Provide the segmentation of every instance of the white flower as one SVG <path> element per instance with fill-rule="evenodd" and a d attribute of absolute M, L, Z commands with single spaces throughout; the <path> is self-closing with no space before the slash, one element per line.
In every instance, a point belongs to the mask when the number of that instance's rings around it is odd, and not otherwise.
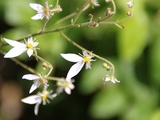
<path fill-rule="evenodd" d="M 115 82 L 119 83 L 121 81 L 119 81 L 114 77 L 113 76 L 111 77 L 107 75 L 104 77 L 104 81 L 108 82 L 109 81 L 113 82 L 111 83 L 117 83 Z"/>
<path fill-rule="evenodd" d="M 43 90 L 43 92 L 41 93 L 36 94 L 38 95 L 32 95 L 28 97 L 22 99 L 21 101 L 28 104 L 36 104 L 34 110 L 35 115 L 38 115 L 39 106 L 42 102 L 43 105 L 46 105 L 46 103 L 49 103 L 49 99 L 51 99 L 51 100 L 57 96 L 57 94 L 52 94 L 52 91 Z"/>
<path fill-rule="evenodd" d="M 127 2 L 127 4 L 128 8 L 132 8 L 133 6 L 133 1 L 131 1 Z"/>
<path fill-rule="evenodd" d="M 90 0 L 90 4 L 93 8 L 96 7 L 100 6 L 100 5 L 97 0 Z"/>
<path fill-rule="evenodd" d="M 66 54 L 61 54 L 62 57 L 67 60 L 71 62 L 76 62 L 69 70 L 69 71 L 66 78 L 67 81 L 70 80 L 70 79 L 78 74 L 86 62 L 86 69 L 91 69 L 91 65 L 90 67 L 91 63 L 91 61 L 95 61 L 91 58 L 94 56 L 88 54 L 86 51 L 83 51 L 83 55 L 80 56 L 80 55 L 70 53 Z"/>
<path fill-rule="evenodd" d="M 3 38 L 5 42 L 6 42 L 10 45 L 14 47 L 7 53 L 6 54 L 4 57 L 5 58 L 11 58 L 16 57 L 20 55 L 26 51 L 27 51 L 28 56 L 30 57 L 33 53 L 35 51 L 36 53 L 36 47 L 39 43 L 37 41 L 33 41 L 32 37 L 29 37 L 27 42 L 25 43 L 26 44 L 22 43 L 12 40 L 8 40 L 10 39 Z"/>
<path fill-rule="evenodd" d="M 72 84 L 73 80 L 69 80 L 67 81 L 64 79 L 62 79 L 57 82 L 57 86 L 59 86 L 57 90 L 57 93 L 61 93 L 63 90 L 64 89 L 66 93 L 70 95 L 71 94 L 71 90 L 74 89 L 74 85 Z"/>
<path fill-rule="evenodd" d="M 29 93 L 31 93 L 36 89 L 42 84 L 43 84 L 45 88 L 46 87 L 49 85 L 45 82 L 47 82 L 44 78 L 43 79 L 41 75 L 27 74 L 23 76 L 22 79 L 31 80 L 33 80 L 33 83 L 30 89 Z"/>
<path fill-rule="evenodd" d="M 30 19 L 34 20 L 40 20 L 38 19 L 42 20 L 45 16 L 47 20 L 55 13 L 50 13 L 50 11 L 49 7 L 48 2 L 45 2 L 46 6 L 46 7 L 45 9 L 42 5 L 35 3 L 31 3 L 29 4 L 31 8 L 32 8 L 37 11 L 37 14 Z"/>

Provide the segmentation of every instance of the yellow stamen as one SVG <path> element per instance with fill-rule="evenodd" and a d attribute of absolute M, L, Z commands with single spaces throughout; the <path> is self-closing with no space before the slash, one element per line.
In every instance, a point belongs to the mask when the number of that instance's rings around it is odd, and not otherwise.
<path fill-rule="evenodd" d="M 48 94 L 43 94 L 42 99 L 45 100 L 48 98 Z"/>
<path fill-rule="evenodd" d="M 48 10 L 46 9 L 44 9 L 44 13 L 47 14 L 48 14 Z"/>
<path fill-rule="evenodd" d="M 27 48 L 32 49 L 33 49 L 33 44 L 29 43 L 27 44 Z"/>
<path fill-rule="evenodd" d="M 42 78 L 41 78 L 39 78 L 39 82 L 41 82 L 42 84 L 43 80 Z"/>
<path fill-rule="evenodd" d="M 84 56 L 83 61 L 85 62 L 89 62 L 90 60 L 91 59 L 87 56 Z"/>

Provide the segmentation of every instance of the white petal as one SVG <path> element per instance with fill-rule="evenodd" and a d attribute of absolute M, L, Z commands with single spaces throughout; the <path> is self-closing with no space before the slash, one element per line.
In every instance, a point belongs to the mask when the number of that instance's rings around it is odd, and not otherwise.
<path fill-rule="evenodd" d="M 40 78 L 39 76 L 32 74 L 27 74 L 23 76 L 22 79 L 32 80 L 36 80 Z"/>
<path fill-rule="evenodd" d="M 41 83 L 39 82 L 34 82 L 31 87 L 29 93 L 31 93 L 40 86 Z"/>
<path fill-rule="evenodd" d="M 83 60 L 84 59 L 80 56 L 75 54 L 67 53 L 69 54 L 61 54 L 62 57 L 68 61 L 73 62 L 78 62 Z"/>
<path fill-rule="evenodd" d="M 66 78 L 67 81 L 70 80 L 70 79 L 78 74 L 84 65 L 84 62 L 78 62 L 72 66 L 69 71 Z"/>
<path fill-rule="evenodd" d="M 45 16 L 45 14 L 41 13 L 37 14 L 34 16 L 30 18 L 33 20 L 40 20 L 38 19 L 42 20 Z"/>
<path fill-rule="evenodd" d="M 68 84 L 70 88 L 70 89 L 74 89 L 74 85 L 70 83 L 71 84 Z"/>
<path fill-rule="evenodd" d="M 28 104 L 35 104 L 40 102 L 41 100 L 41 96 L 37 95 L 32 95 L 28 97 L 22 99 L 21 101 Z"/>
<path fill-rule="evenodd" d="M 33 50 L 32 49 L 28 49 L 27 52 L 27 53 L 30 58 L 33 53 Z"/>
<path fill-rule="evenodd" d="M 30 7 L 39 12 L 39 11 L 43 11 L 44 7 L 42 5 L 34 3 L 30 3 L 30 5 L 29 3 Z"/>
<path fill-rule="evenodd" d="M 39 107 L 40 103 L 37 103 L 35 106 L 34 111 L 35 115 L 38 115 Z"/>
<path fill-rule="evenodd" d="M 13 40 L 8 40 L 10 39 L 3 38 L 5 42 L 6 42 L 10 45 L 14 47 L 17 47 L 22 48 L 20 47 L 24 48 L 27 46 L 23 43 L 18 42 Z"/>
<path fill-rule="evenodd" d="M 68 88 L 65 88 L 65 92 L 70 95 L 71 93 L 71 92 L 70 88 L 66 87 Z"/>
<path fill-rule="evenodd" d="M 110 78 L 109 77 L 105 77 L 104 80 L 106 81 L 110 81 Z"/>
<path fill-rule="evenodd" d="M 11 58 L 16 57 L 20 55 L 27 50 L 27 48 L 15 47 L 17 48 L 12 48 L 10 51 L 5 54 L 4 58 Z"/>

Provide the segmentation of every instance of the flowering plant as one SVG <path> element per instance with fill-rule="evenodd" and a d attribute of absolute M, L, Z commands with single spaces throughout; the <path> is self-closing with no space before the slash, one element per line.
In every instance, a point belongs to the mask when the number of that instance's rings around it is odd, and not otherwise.
<path fill-rule="evenodd" d="M 62 31 L 70 28 L 79 28 L 83 27 L 96 28 L 104 24 L 114 25 L 122 29 L 125 27 L 119 23 L 121 23 L 121 20 L 108 22 L 107 20 L 116 14 L 116 5 L 114 0 L 103 0 L 103 4 L 107 4 L 112 3 L 112 9 L 107 7 L 107 8 L 104 12 L 105 16 L 100 17 L 97 19 L 94 18 L 94 14 L 88 13 L 90 14 L 86 17 L 90 20 L 81 22 L 78 21 L 81 16 L 81 14 L 89 10 L 91 13 L 93 9 L 98 9 L 101 5 L 98 0 L 85 0 L 81 8 L 74 12 L 51 24 L 48 23 L 53 21 L 50 20 L 57 13 L 63 14 L 63 13 L 60 3 L 61 1 L 57 0 L 54 8 L 45 1 L 45 7 L 38 3 L 30 3 L 29 6 L 38 13 L 30 18 L 33 20 L 41 20 L 46 19 L 41 30 L 35 33 L 27 35 L 28 36 L 22 38 L 18 40 L 10 40 L 2 37 L 4 43 L 0 46 L 3 47 L 9 45 L 13 47 L 8 52 L 4 51 L 0 52 L 4 54 L 4 58 L 10 58 L 14 60 L 18 64 L 29 71 L 30 73 L 23 75 L 22 79 L 28 80 L 33 82 L 29 91 L 29 95 L 30 94 L 37 90 L 40 91 L 35 95 L 31 95 L 28 97 L 22 99 L 22 102 L 29 104 L 35 104 L 34 113 L 38 116 L 39 105 L 49 103 L 49 99 L 52 99 L 59 95 L 64 91 L 70 96 L 71 92 L 75 87 L 73 78 L 74 78 L 83 70 L 84 65 L 85 68 L 91 70 L 95 68 L 90 66 L 93 62 L 93 64 L 99 60 L 103 61 L 102 65 L 107 71 L 106 75 L 102 76 L 101 80 L 102 78 L 106 82 L 110 81 L 113 83 L 119 83 L 120 81 L 115 78 L 115 67 L 111 62 L 106 59 L 83 47 L 75 42 Z M 42 44 L 40 40 L 33 39 L 33 37 L 39 36 L 50 33 L 55 33 L 58 32 L 62 38 L 66 40 L 71 44 L 82 51 L 82 54 L 76 54 L 75 52 L 71 53 L 65 53 L 59 52 L 59 56 L 70 62 L 75 63 L 69 70 L 65 77 L 57 77 L 52 74 L 54 66 L 47 59 L 40 56 L 37 46 Z M 43 70 L 39 72 L 39 71 L 30 67 L 19 60 L 20 59 L 15 58 L 19 56 L 26 51 L 28 57 L 31 57 L 35 58 L 37 62 L 40 62 Z M 72 22 L 68 24 L 57 28 L 47 29 L 55 25 L 63 22 L 69 20 Z M 48 81 L 55 81 L 56 83 L 55 94 L 51 89 Z M 126 5 L 129 9 L 133 9 L 133 2 L 129 1 Z M 132 16 L 132 12 L 129 12 L 127 17 Z M 40 52 L 44 50 L 40 48 Z M 48 47 L 47 49 L 53 49 Z M 44 54 L 50 54 L 49 52 Z M 28 40 L 26 41 L 26 37 Z M 23 43 L 23 39 L 25 42 Z"/>

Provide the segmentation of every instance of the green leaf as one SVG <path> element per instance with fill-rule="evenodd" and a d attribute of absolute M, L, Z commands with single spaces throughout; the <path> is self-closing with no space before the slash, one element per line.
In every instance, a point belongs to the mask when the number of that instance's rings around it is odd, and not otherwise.
<path fill-rule="evenodd" d="M 133 17 L 124 22 L 125 26 L 124 30 L 120 30 L 119 32 L 118 41 L 118 46 L 119 50 L 118 51 L 121 58 L 129 61 L 133 61 L 137 59 L 142 53 L 147 43 L 148 29 L 148 20 L 146 12 L 144 10 L 143 4 L 144 5 L 143 1 L 133 1 L 137 4 L 134 4 L 134 13 Z"/>
<path fill-rule="evenodd" d="M 128 103 L 127 104 L 126 98 L 124 92 L 120 91 L 120 89 L 118 87 L 119 84 L 108 84 L 110 85 L 106 85 L 106 87 L 96 95 L 93 99 L 90 109 L 89 108 L 91 116 L 97 119 L 111 118 L 112 117 L 120 114 L 126 107 Z"/>

